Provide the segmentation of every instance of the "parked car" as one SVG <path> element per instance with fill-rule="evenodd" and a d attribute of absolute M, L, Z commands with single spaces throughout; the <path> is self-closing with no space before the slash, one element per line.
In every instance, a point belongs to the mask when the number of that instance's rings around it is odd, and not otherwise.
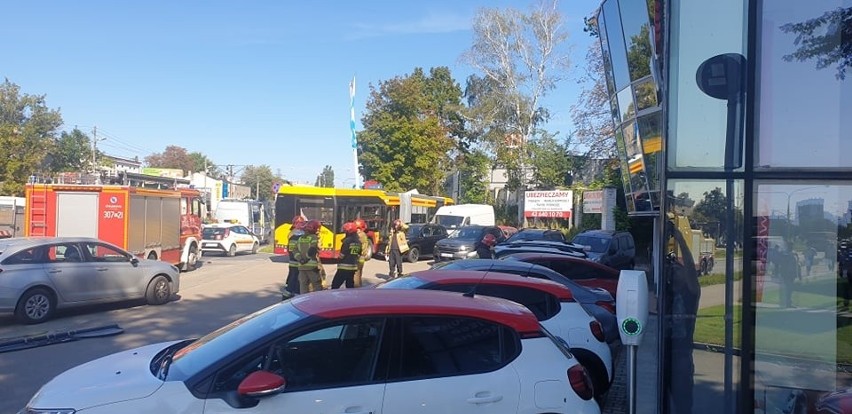
<path fill-rule="evenodd" d="M 620 270 L 635 268 L 635 245 L 633 237 L 629 232 L 624 231 L 590 230 L 581 233 L 575 236 L 572 242 L 580 245 L 589 246 L 587 253 L 590 259 L 597 262 L 614 268 Z"/>
<path fill-rule="evenodd" d="M 595 288 L 587 288 L 553 270 L 539 265 L 511 260 L 485 259 L 472 259 L 470 260 L 456 261 L 439 263 L 432 266 L 433 269 L 490 271 L 513 274 L 541 279 L 547 279 L 564 285 L 571 289 L 575 299 L 582 304 L 586 311 L 600 321 L 603 326 L 607 343 L 613 344 L 619 339 L 618 328 L 615 313 L 615 300 L 606 290 Z"/>
<path fill-rule="evenodd" d="M 447 230 L 444 226 L 436 224 L 410 224 L 406 233 L 409 249 L 408 253 L 404 256 L 404 260 L 414 263 L 418 261 L 423 257 L 432 257 L 436 242 L 449 236 Z M 378 256 L 384 257 L 385 246 L 387 242 L 380 244 Z"/>
<path fill-rule="evenodd" d="M 356 289 L 323 291 L 297 296 L 244 317 L 199 339 L 161 343 L 116 353 L 68 370 L 46 383 L 28 403 L 26 412 L 145 413 L 177 412 L 186 413 L 345 413 L 446 413 L 476 411 L 492 413 L 600 413 L 588 374 L 562 342 L 547 332 L 528 309 L 509 300 L 487 297 L 467 298 L 460 294 L 422 290 Z"/>
<path fill-rule="evenodd" d="M 507 260 L 513 260 L 540 265 L 553 270 L 581 285 L 592 288 L 601 288 L 606 290 L 615 298 L 616 294 L 620 271 L 590 260 L 563 254 L 536 252 L 527 252 L 508 255 L 502 259 Z"/>
<path fill-rule="evenodd" d="M 505 238 L 507 238 L 507 239 L 519 231 L 516 227 L 502 225 L 496 226 L 501 229 L 503 233 Z"/>
<path fill-rule="evenodd" d="M 180 275 L 178 268 L 168 263 L 152 260 L 141 259 L 114 245 L 94 238 L 74 237 L 40 238 L 13 238 L 0 240 L 0 313 L 13 313 L 20 322 L 30 324 L 41 323 L 51 318 L 57 309 L 107 302 L 135 299 L 145 299 L 148 304 L 159 305 L 166 303 L 179 291 Z"/>
<path fill-rule="evenodd" d="M 495 226 L 483 226 L 473 225 L 471 226 L 463 226 L 451 232 L 448 237 L 437 242 L 433 256 L 435 262 L 473 258 L 477 257 L 474 247 L 476 243 L 482 240 L 485 235 L 489 233 L 494 235 L 497 239 L 498 243 L 505 240 L 502 230 Z"/>
<path fill-rule="evenodd" d="M 523 228 L 506 240 L 505 243 L 510 243 L 518 241 L 533 241 L 542 240 L 562 242 L 566 242 L 564 234 L 558 230 L 527 228 Z"/>
<path fill-rule="evenodd" d="M 504 242 L 495 246 L 494 253 L 495 258 L 500 258 L 507 255 L 524 252 L 546 252 L 570 255 L 575 257 L 584 258 L 588 257 L 586 251 L 586 247 L 576 244 L 557 241 L 543 240 L 520 240 L 512 242 Z"/>
<path fill-rule="evenodd" d="M 599 321 L 587 313 L 574 298 L 571 290 L 565 286 L 548 280 L 522 277 L 518 275 L 494 272 L 439 270 L 427 270 L 418 272 L 380 284 L 377 288 L 392 289 L 428 289 L 504 298 L 523 305 L 532 311 L 547 330 L 568 343 L 572 353 L 588 371 L 593 381 L 595 395 L 600 396 L 609 389 L 613 372 L 613 360 L 611 351 L 605 340 L 603 329 Z"/>
<path fill-rule="evenodd" d="M 217 253 L 231 257 L 240 252 L 247 252 L 252 254 L 256 254 L 259 248 L 260 240 L 246 226 L 235 224 L 220 223 L 205 225 L 202 231 L 202 253 Z"/>

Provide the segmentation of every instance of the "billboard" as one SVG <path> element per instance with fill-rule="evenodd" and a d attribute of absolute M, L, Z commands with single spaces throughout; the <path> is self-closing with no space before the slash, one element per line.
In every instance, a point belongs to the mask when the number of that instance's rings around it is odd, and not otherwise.
<path fill-rule="evenodd" d="M 524 217 L 529 218 L 562 218 L 567 219 L 571 217 L 573 205 L 573 193 L 569 190 L 555 190 L 553 191 L 526 191 L 524 203 Z"/>

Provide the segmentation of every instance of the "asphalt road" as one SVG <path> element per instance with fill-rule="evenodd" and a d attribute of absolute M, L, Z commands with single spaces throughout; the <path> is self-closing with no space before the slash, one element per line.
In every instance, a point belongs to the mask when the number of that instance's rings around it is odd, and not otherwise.
<path fill-rule="evenodd" d="M 201 336 L 242 316 L 280 301 L 280 289 L 287 272 L 287 264 L 268 254 L 259 254 L 231 257 L 205 256 L 201 268 L 182 274 L 179 299 L 161 306 L 149 306 L 139 302 L 130 302 L 81 308 L 58 312 L 53 320 L 37 325 L 28 326 L 16 324 L 10 316 L 0 316 L 0 342 L 6 339 L 118 324 L 125 332 L 115 336 L 85 339 L 24 350 L 0 353 L 0 413 L 14 413 L 21 409 L 42 385 L 61 372 L 88 361 L 123 350 L 153 343 Z M 387 263 L 379 260 L 370 260 L 365 267 L 364 284 L 373 284 L 382 281 L 379 277 L 387 275 Z M 428 265 L 425 260 L 416 264 L 404 263 L 404 272 L 426 269 Z M 335 265 L 325 265 L 329 284 L 336 269 Z"/>

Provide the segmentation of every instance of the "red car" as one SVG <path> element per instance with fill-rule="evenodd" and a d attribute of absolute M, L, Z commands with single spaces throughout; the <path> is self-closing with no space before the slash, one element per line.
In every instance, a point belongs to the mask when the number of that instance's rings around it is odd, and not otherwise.
<path fill-rule="evenodd" d="M 615 299 L 620 271 L 613 268 L 585 259 L 572 256 L 548 253 L 525 252 L 527 253 L 517 253 L 506 256 L 503 260 L 513 260 L 541 265 L 557 272 L 583 286 L 606 289 Z"/>

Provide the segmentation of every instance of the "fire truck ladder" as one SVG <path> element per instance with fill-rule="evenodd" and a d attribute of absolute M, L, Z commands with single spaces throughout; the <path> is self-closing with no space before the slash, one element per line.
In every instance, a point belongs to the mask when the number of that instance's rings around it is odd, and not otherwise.
<path fill-rule="evenodd" d="M 47 224 L 47 185 L 41 184 L 34 184 L 31 191 L 30 202 L 31 204 L 28 209 L 30 215 L 29 236 L 46 236 Z"/>

